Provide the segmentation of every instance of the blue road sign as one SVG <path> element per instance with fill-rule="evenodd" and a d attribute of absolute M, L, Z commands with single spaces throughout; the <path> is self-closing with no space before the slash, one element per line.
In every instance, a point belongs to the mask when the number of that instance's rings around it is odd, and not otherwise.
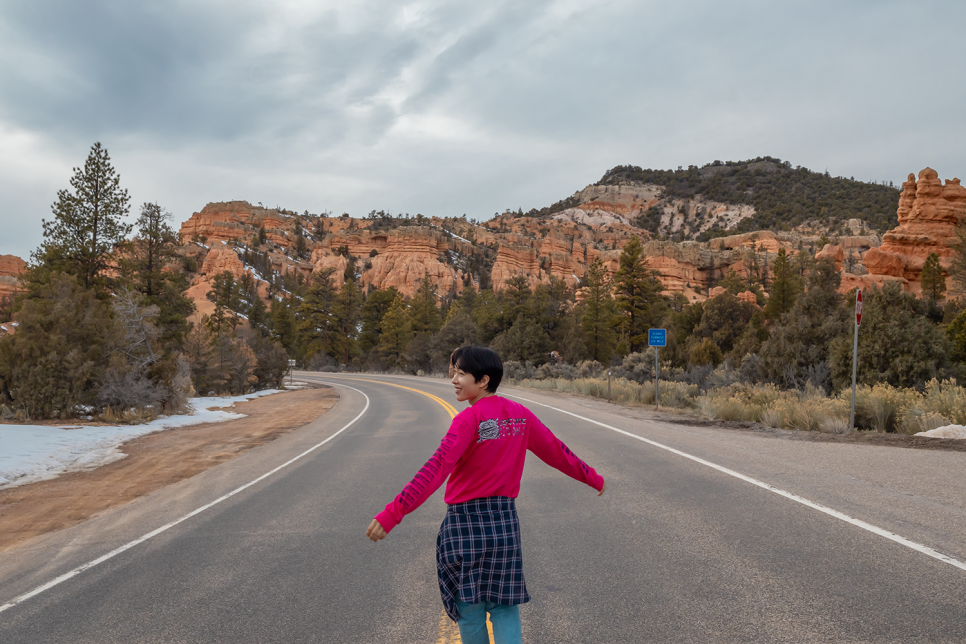
<path fill-rule="evenodd" d="M 666 329 L 649 329 L 648 334 L 648 347 L 666 347 Z"/>

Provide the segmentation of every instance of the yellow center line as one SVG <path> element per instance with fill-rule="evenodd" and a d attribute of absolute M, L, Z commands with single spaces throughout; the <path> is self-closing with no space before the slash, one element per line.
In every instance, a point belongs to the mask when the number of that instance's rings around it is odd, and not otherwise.
<path fill-rule="evenodd" d="M 450 404 L 444 400 L 428 392 L 400 385 L 381 381 L 357 378 L 341 378 L 341 379 L 367 382 L 386 385 L 400 388 L 419 393 L 432 399 L 441 405 L 447 412 L 452 419 L 459 412 Z"/>
<path fill-rule="evenodd" d="M 443 610 L 440 618 L 438 638 L 436 644 L 461 644 L 461 640 L 458 627 Z M 340 380 L 348 380 L 361 381 L 392 386 L 421 394 L 430 398 L 442 406 L 453 419 L 458 412 L 454 407 L 439 397 L 424 391 L 388 382 L 357 378 L 340 378 Z M 487 615 L 487 627 L 490 643 L 494 643 L 492 623 Z"/>

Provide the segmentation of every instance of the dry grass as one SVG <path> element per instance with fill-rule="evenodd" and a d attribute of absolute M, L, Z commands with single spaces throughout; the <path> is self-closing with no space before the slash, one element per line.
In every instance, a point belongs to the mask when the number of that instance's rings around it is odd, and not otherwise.
<path fill-rule="evenodd" d="M 515 382 L 516 386 L 532 389 L 558 391 L 581 394 L 606 399 L 608 398 L 608 387 L 607 378 L 578 378 L 571 380 L 560 378 L 541 379 L 525 379 Z M 655 401 L 654 382 L 649 382 L 641 385 L 633 381 L 622 378 L 612 378 L 610 386 L 610 399 L 615 402 L 632 405 L 637 404 L 653 405 Z M 698 392 L 697 386 L 673 382 L 662 382 L 659 387 L 662 406 L 678 408 L 694 407 Z"/>
<path fill-rule="evenodd" d="M 672 408 L 698 408 L 705 417 L 719 420 L 760 422 L 772 427 L 831 433 L 845 433 L 849 431 L 851 399 L 850 388 L 829 397 L 821 390 L 808 385 L 804 391 L 782 390 L 772 384 L 755 385 L 736 383 L 701 393 L 695 385 L 662 381 L 660 385 L 661 406 Z M 923 392 L 893 387 L 887 384 L 863 385 L 856 388 L 856 428 L 883 432 L 898 432 L 912 434 L 950 424 L 966 424 L 966 389 L 953 380 L 939 381 L 933 380 L 926 385 Z M 568 378 L 528 379 L 517 382 L 518 386 L 541 390 L 553 390 L 607 398 L 607 378 Z M 654 382 L 641 384 L 622 378 L 611 378 L 611 400 L 618 403 L 651 405 L 655 403 Z"/>

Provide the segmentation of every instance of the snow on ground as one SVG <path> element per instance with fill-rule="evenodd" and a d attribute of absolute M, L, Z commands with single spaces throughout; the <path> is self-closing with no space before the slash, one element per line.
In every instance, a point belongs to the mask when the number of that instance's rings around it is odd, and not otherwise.
<path fill-rule="evenodd" d="M 206 423 L 221 422 L 246 417 L 242 414 L 217 409 L 231 406 L 236 403 L 276 393 L 281 390 L 265 390 L 243 396 L 229 397 L 194 398 L 189 401 L 194 410 L 192 414 L 163 417 L 142 425 L 115 426 L 41 426 L 0 424 L 0 489 L 53 478 L 70 471 L 90 470 L 125 457 L 120 448 L 126 441 L 157 431 Z"/>
<path fill-rule="evenodd" d="M 923 436 L 941 438 L 962 439 L 966 439 L 966 426 L 962 425 L 948 425 L 927 431 L 917 433 L 916 436 Z"/>

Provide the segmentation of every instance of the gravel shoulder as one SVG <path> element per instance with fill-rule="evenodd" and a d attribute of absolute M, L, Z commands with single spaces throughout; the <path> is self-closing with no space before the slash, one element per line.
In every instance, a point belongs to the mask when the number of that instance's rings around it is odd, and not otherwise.
<path fill-rule="evenodd" d="M 193 476 L 303 426 L 328 412 L 340 398 L 329 386 L 309 389 L 289 391 L 236 404 L 230 409 L 247 416 L 240 419 L 161 431 L 146 435 L 124 444 L 123 449 L 127 457 L 91 471 L 65 474 L 51 480 L 0 490 L 0 553 L 16 549 L 38 536 L 73 526 L 111 509 L 152 493 L 164 487 Z"/>

